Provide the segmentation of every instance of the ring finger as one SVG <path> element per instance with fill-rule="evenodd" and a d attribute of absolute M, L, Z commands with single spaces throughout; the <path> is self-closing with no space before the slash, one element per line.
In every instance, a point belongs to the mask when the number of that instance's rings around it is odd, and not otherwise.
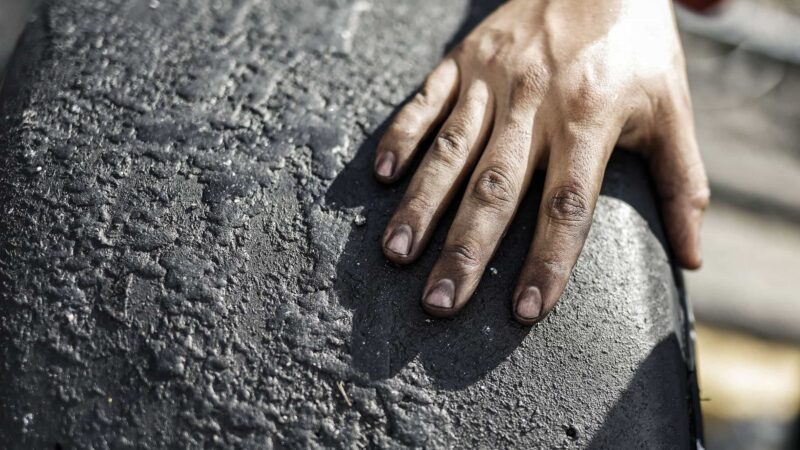
<path fill-rule="evenodd" d="M 445 122 L 414 176 L 400 205 L 387 226 L 383 240 L 383 247 L 386 257 L 397 263 L 410 263 L 418 257 L 428 240 L 438 221 L 477 159 L 485 143 L 491 128 L 493 109 L 490 92 L 487 85 L 480 80 L 464 85 L 452 113 Z"/>

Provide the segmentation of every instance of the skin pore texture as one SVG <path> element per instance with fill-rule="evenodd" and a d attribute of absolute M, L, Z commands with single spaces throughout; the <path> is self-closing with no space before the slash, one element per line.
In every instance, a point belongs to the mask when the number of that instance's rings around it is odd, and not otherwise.
<path fill-rule="evenodd" d="M 544 318 L 552 310 L 564 290 L 588 233 L 607 162 L 615 146 L 639 152 L 647 156 L 660 199 L 668 235 L 677 263 L 691 270 L 701 266 L 699 235 L 701 216 L 709 201 L 708 183 L 696 142 L 684 58 L 669 0 L 603 0 L 592 2 L 573 0 L 510 0 L 488 17 L 432 71 L 415 97 L 394 118 L 377 149 L 374 170 L 379 181 L 392 184 L 403 176 L 417 153 L 425 154 L 387 228 L 382 243 L 386 257 L 397 264 L 411 264 L 423 252 L 438 222 L 465 182 L 467 187 L 441 253 L 430 274 L 421 301 L 428 314 L 448 318 L 466 305 L 521 203 L 537 167 L 546 169 L 546 180 L 533 240 L 511 302 L 516 320 L 530 325 Z M 420 148 L 427 138 L 436 136 L 430 148 Z"/>

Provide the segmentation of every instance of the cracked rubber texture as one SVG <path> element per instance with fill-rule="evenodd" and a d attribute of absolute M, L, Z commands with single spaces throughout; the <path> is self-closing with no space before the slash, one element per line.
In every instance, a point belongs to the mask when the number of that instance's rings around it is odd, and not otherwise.
<path fill-rule="evenodd" d="M 530 448 L 687 448 L 691 440 L 682 308 L 648 181 L 640 159 L 619 152 L 612 160 L 586 246 L 556 313 L 534 328 L 519 327 L 511 318 L 509 298 L 531 236 L 542 183 L 541 174 L 470 305 L 455 320 L 430 320 L 419 307 L 421 288 L 447 231 L 442 226 L 418 264 L 396 268 L 381 256 L 379 237 L 404 187 L 382 187 L 371 178 L 371 162 L 376 141 L 393 109 L 412 93 L 448 47 L 499 3 L 490 1 L 201 0 L 172 2 L 75 0 L 49 3 L 24 35 L 0 101 L 0 448 L 319 448 L 323 447 Z"/>

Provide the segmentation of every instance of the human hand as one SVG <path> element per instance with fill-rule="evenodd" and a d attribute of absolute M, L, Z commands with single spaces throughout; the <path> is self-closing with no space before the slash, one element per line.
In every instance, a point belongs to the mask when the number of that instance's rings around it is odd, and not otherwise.
<path fill-rule="evenodd" d="M 469 177 L 467 188 L 441 253 L 427 281 L 422 304 L 428 313 L 442 317 L 452 316 L 468 302 L 522 200 L 537 165 L 548 169 L 532 246 L 523 267 L 513 299 L 514 317 L 523 324 L 532 324 L 547 316 L 561 296 L 588 234 L 607 162 L 615 145 L 642 152 L 648 159 L 654 176 L 672 249 L 680 265 L 692 269 L 700 267 L 699 226 L 709 195 L 706 176 L 696 142 L 683 56 L 669 0 L 602 0 L 595 2 L 555 0 L 510 0 L 487 18 L 428 76 L 421 91 L 396 115 L 378 147 L 375 166 L 376 178 L 389 184 L 401 177 L 426 137 L 439 131 L 411 181 L 404 198 L 387 226 L 383 240 L 384 254 L 395 263 L 408 264 L 418 258 L 458 189 Z"/>

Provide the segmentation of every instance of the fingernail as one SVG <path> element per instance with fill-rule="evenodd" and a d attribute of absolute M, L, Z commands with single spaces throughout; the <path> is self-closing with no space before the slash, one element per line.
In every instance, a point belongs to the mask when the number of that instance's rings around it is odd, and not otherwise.
<path fill-rule="evenodd" d="M 527 288 L 519 295 L 516 306 L 516 312 L 518 316 L 524 319 L 535 319 L 541 314 L 542 304 L 541 294 L 538 288 L 534 286 Z"/>
<path fill-rule="evenodd" d="M 386 249 L 400 256 L 407 256 L 410 252 L 413 239 L 413 232 L 409 225 L 404 224 L 397 227 L 392 233 L 386 244 Z"/>
<path fill-rule="evenodd" d="M 448 279 L 442 279 L 432 286 L 425 297 L 424 302 L 428 305 L 440 308 L 449 309 L 453 307 L 454 289 L 454 283 Z"/>
<path fill-rule="evenodd" d="M 387 178 L 391 177 L 394 173 L 395 163 L 395 157 L 394 153 L 390 152 L 385 152 L 378 160 L 376 164 L 376 171 L 379 176 Z"/>

